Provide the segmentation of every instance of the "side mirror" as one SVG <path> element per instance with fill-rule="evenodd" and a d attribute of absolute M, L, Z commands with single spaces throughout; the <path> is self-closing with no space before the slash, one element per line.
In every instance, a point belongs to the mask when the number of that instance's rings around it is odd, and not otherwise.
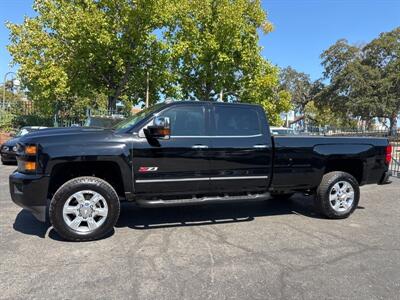
<path fill-rule="evenodd" d="M 160 139 L 169 139 L 169 138 L 171 134 L 170 122 L 170 118 L 168 117 L 155 117 L 154 122 L 153 120 L 153 125 L 147 127 L 144 132 L 145 132 L 146 136 L 153 138 Z"/>

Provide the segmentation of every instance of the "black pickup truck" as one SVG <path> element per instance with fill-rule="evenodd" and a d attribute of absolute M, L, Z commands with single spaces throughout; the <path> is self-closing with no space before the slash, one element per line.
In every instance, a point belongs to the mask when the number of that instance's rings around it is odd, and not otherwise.
<path fill-rule="evenodd" d="M 18 169 L 10 175 L 10 193 L 15 203 L 31 211 L 39 220 L 44 221 L 48 218 L 56 231 L 65 239 L 79 241 L 98 239 L 110 232 L 118 219 L 120 210 L 120 201 L 132 201 L 143 207 L 153 207 L 239 201 L 265 200 L 272 197 L 286 199 L 296 192 L 314 194 L 316 206 L 322 215 L 329 218 L 346 218 L 357 208 L 360 196 L 359 186 L 366 184 L 382 184 L 388 181 L 391 148 L 386 138 L 374 138 L 271 136 L 266 116 L 262 108 L 256 105 L 182 101 L 156 105 L 139 113 L 117 125 L 114 129 L 82 128 L 45 129 L 21 138 L 17 148 Z"/>

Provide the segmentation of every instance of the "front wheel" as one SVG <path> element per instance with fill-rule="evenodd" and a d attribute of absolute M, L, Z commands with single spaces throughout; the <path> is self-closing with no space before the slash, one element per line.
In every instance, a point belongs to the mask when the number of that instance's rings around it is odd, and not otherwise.
<path fill-rule="evenodd" d="M 355 178 L 349 173 L 336 171 L 325 174 L 317 190 L 315 198 L 315 204 L 318 211 L 327 218 L 336 219 L 346 218 L 352 214 L 358 205 L 360 196 L 359 184 Z"/>
<path fill-rule="evenodd" d="M 50 203 L 49 213 L 50 221 L 57 232 L 62 238 L 72 241 L 86 241 L 99 239 L 110 233 L 118 219 L 120 210 L 119 198 L 116 192 L 112 186 L 104 180 L 94 177 L 78 177 L 67 182 L 58 189 Z"/>

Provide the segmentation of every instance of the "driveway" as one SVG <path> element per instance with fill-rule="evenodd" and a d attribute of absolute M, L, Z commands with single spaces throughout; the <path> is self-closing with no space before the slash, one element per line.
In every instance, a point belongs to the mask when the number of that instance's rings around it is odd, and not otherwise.
<path fill-rule="evenodd" d="M 131 204 L 123 204 L 120 218 L 114 233 L 105 239 L 93 242 L 75 243 L 62 241 L 52 229 L 36 220 L 28 213 L 11 202 L 8 190 L 8 174 L 16 167 L 0 166 L 1 243 L 0 248 L 0 299 L 48 298 L 113 299 L 229 299 L 305 298 L 310 299 L 336 298 L 369 299 L 400 299 L 400 180 L 394 179 L 392 185 L 363 187 L 360 206 L 350 218 L 345 220 L 328 220 L 320 218 L 312 212 L 312 198 L 296 195 L 291 202 L 268 201 L 225 205 L 214 205 L 176 208 L 140 209 Z"/>

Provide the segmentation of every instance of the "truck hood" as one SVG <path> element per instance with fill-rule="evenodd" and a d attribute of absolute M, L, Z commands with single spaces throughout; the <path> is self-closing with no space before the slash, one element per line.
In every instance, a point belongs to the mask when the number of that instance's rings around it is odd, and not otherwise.
<path fill-rule="evenodd" d="M 86 127 L 68 127 L 66 128 L 52 128 L 40 130 L 29 134 L 20 138 L 19 142 L 23 143 L 27 143 L 38 144 L 51 142 L 52 143 L 64 143 L 67 145 L 72 142 L 78 141 L 83 144 L 87 143 L 94 140 L 99 141 L 99 140 L 106 141 L 114 136 L 114 131 L 110 129 Z"/>
<path fill-rule="evenodd" d="M 21 137 L 16 137 L 18 138 L 13 138 L 7 141 L 3 144 L 5 146 L 12 147 L 14 146 L 19 142 L 20 138 Z"/>

